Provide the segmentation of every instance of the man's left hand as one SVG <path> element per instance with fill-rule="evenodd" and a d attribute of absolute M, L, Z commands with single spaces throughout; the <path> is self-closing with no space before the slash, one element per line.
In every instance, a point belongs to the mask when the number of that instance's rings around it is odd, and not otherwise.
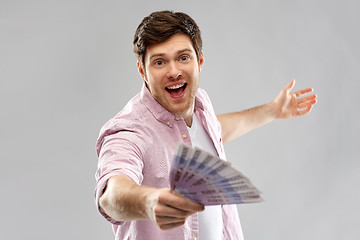
<path fill-rule="evenodd" d="M 302 96 L 304 95 L 313 92 L 313 88 L 308 88 L 300 90 L 293 92 L 291 92 L 295 84 L 295 79 L 291 79 L 293 80 L 283 89 L 281 91 L 274 101 L 278 109 L 278 113 L 276 114 L 276 118 L 281 119 L 285 119 L 304 115 L 310 112 L 313 106 L 317 102 L 317 98 L 316 94 L 306 96 Z"/>

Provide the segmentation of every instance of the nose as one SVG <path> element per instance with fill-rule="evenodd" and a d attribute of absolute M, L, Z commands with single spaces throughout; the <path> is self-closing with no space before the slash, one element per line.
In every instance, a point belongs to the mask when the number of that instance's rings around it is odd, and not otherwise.
<path fill-rule="evenodd" d="M 182 73 L 180 68 L 178 67 L 180 66 L 177 66 L 176 62 L 170 62 L 168 66 L 167 77 L 172 80 L 177 80 L 181 77 Z"/>

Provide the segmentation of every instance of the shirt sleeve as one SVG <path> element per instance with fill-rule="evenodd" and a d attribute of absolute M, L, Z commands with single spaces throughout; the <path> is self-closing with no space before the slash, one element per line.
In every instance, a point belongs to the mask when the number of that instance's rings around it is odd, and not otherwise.
<path fill-rule="evenodd" d="M 124 175 L 128 177 L 138 184 L 141 184 L 143 177 L 143 159 L 141 151 L 140 152 L 141 139 L 135 131 L 126 130 L 122 130 L 116 131 L 111 131 L 101 135 L 98 141 L 98 158 L 99 156 L 97 172 L 95 176 L 96 180 L 95 197 L 96 205 L 100 213 L 111 223 L 119 225 L 123 223 L 112 219 L 100 210 L 99 199 L 102 195 L 106 186 L 108 179 L 115 175 Z"/>

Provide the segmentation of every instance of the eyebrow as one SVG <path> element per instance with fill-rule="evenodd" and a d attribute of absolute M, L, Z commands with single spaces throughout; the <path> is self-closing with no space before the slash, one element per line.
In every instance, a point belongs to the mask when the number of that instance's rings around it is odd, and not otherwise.
<path fill-rule="evenodd" d="M 186 48 L 181 50 L 180 50 L 175 53 L 178 55 L 179 55 L 185 52 L 192 52 L 192 49 L 188 48 Z M 166 55 L 166 53 L 157 53 L 153 55 L 149 58 L 152 59 L 158 57 L 164 57 L 162 56 Z"/>

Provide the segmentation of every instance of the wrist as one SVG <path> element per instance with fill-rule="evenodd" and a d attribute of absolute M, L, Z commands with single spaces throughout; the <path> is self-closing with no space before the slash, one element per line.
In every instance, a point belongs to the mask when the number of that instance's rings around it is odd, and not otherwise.
<path fill-rule="evenodd" d="M 268 103 L 268 110 L 269 108 L 268 112 L 271 119 L 272 120 L 278 119 L 281 113 L 281 108 L 279 104 L 275 101 L 271 101 L 273 102 Z"/>
<path fill-rule="evenodd" d="M 142 210 L 143 208 L 143 213 L 144 217 L 150 219 L 156 223 L 155 208 L 158 203 L 159 194 L 159 190 L 154 188 L 150 188 L 146 187 L 142 193 L 142 199 L 141 201 L 143 205 Z"/>

